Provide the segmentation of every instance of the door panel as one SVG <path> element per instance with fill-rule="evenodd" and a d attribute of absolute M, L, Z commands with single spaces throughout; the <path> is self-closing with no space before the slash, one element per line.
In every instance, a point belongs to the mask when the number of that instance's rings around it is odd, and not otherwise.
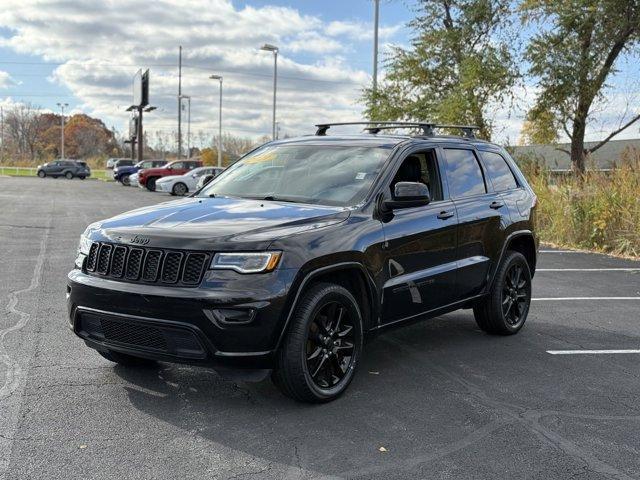
<path fill-rule="evenodd" d="M 490 266 L 500 255 L 505 228 L 508 222 L 508 209 L 498 194 L 491 193 L 484 195 L 455 200 L 459 220 L 457 257 L 458 265 L 456 288 L 458 300 L 470 297 L 481 293 L 487 283 Z M 502 202 L 502 207 L 495 207 Z M 502 215 L 507 215 L 505 220 Z"/>
<path fill-rule="evenodd" d="M 385 276 L 387 279 L 383 286 L 382 311 L 382 323 L 390 323 L 429 311 L 452 302 L 454 297 L 456 266 L 456 242 L 457 217 L 454 204 L 450 201 L 441 201 L 422 207 L 403 210 L 398 210 L 390 221 L 383 224 L 386 242 Z"/>

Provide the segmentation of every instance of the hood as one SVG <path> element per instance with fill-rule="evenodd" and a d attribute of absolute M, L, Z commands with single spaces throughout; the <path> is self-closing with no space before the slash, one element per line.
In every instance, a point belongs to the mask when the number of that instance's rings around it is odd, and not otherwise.
<path fill-rule="evenodd" d="M 219 198 L 191 197 L 131 211 L 92 225 L 89 234 L 92 239 L 120 243 L 136 244 L 144 246 L 196 250 L 217 250 L 246 248 L 265 249 L 274 239 L 339 223 L 347 219 L 351 212 L 347 208 L 223 197 Z"/>

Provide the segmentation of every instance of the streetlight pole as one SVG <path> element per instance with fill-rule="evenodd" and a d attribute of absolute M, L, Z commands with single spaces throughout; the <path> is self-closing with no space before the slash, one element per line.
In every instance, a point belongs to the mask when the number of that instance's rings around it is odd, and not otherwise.
<path fill-rule="evenodd" d="M 187 99 L 188 101 L 188 111 L 187 116 L 188 114 L 187 127 L 187 159 L 190 159 L 191 151 L 191 142 L 190 131 L 191 119 L 190 115 L 191 107 L 191 97 L 188 95 L 181 95 L 180 98 L 180 108 L 182 108 L 182 104 L 181 100 L 183 99 Z"/>
<path fill-rule="evenodd" d="M 274 58 L 274 65 L 273 88 L 273 107 L 272 130 L 272 137 L 274 141 L 276 138 L 276 103 L 277 81 L 277 61 L 279 49 L 275 46 L 270 44 L 264 44 L 261 48 L 261 50 L 273 52 Z"/>
<path fill-rule="evenodd" d="M 377 90 L 378 64 L 378 48 L 379 26 L 379 0 L 374 0 L 374 38 L 373 61 L 373 84 L 374 102 L 376 99 Z"/>
<path fill-rule="evenodd" d="M 57 103 L 57 106 L 60 107 L 61 111 L 61 159 L 63 160 L 65 159 L 64 144 L 64 129 L 65 123 L 64 110 L 68 105 L 68 103 Z"/>
<path fill-rule="evenodd" d="M 219 80 L 219 117 L 218 128 L 219 128 L 217 145 L 218 155 L 218 167 L 222 167 L 222 103 L 223 81 L 223 77 L 219 75 L 211 75 L 209 78 L 213 80 Z"/>

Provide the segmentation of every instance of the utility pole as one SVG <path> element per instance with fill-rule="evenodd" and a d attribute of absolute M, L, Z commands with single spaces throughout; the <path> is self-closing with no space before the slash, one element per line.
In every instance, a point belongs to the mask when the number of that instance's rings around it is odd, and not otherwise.
<path fill-rule="evenodd" d="M 374 103 L 377 104 L 378 65 L 378 47 L 379 25 L 379 0 L 374 0 L 374 38 L 373 61 L 373 93 Z"/>
<path fill-rule="evenodd" d="M 211 75 L 209 78 L 213 80 L 219 80 L 219 114 L 218 129 L 219 129 L 217 142 L 218 158 L 217 166 L 222 168 L 222 101 L 223 81 L 223 77 L 219 75 Z"/>
<path fill-rule="evenodd" d="M 181 100 L 182 92 L 181 87 L 182 65 L 182 46 L 179 46 L 179 70 L 178 75 L 179 79 L 178 92 L 178 159 L 181 159 L 182 155 L 182 147 L 181 116 Z"/>
<path fill-rule="evenodd" d="M 64 132 L 65 123 L 64 110 L 68 105 L 68 103 L 57 103 L 57 104 L 61 109 L 61 159 L 63 160 L 65 159 L 64 142 L 65 139 Z"/>
<path fill-rule="evenodd" d="M 277 61 L 279 49 L 275 46 L 270 44 L 264 44 L 260 49 L 264 51 L 269 51 L 273 53 L 274 59 L 274 65 L 273 88 L 273 104 L 272 127 L 272 139 L 275 140 L 276 138 L 276 103 L 277 81 Z"/>

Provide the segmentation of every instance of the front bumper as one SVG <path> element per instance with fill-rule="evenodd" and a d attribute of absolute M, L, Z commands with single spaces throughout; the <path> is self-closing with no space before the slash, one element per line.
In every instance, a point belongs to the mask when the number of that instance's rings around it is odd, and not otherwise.
<path fill-rule="evenodd" d="M 156 182 L 156 192 L 160 192 L 167 193 L 171 192 L 171 189 L 168 183 L 166 183 Z"/>
<path fill-rule="evenodd" d="M 284 326 L 287 308 L 287 293 L 295 272 L 286 269 L 276 270 L 270 274 L 252 275 L 241 275 L 231 271 L 208 271 L 199 287 L 193 288 L 122 282 L 90 275 L 79 269 L 74 269 L 68 274 L 67 301 L 70 328 L 92 348 L 99 350 L 112 350 L 136 356 L 165 361 L 232 368 L 264 369 L 273 368 L 273 356 Z"/>

